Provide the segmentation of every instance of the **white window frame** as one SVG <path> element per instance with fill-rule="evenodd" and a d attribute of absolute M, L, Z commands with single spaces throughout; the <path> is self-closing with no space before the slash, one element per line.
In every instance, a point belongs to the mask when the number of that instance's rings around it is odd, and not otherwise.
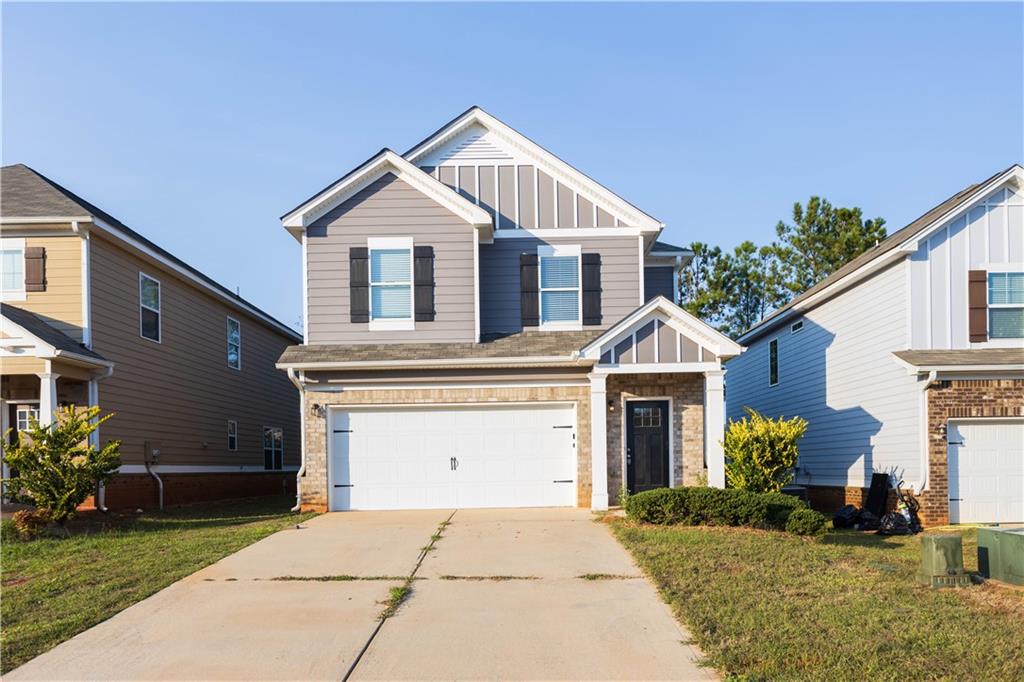
<path fill-rule="evenodd" d="M 367 238 L 367 262 L 369 331 L 393 330 L 410 331 L 415 329 L 415 283 L 414 260 L 414 240 L 410 237 L 389 237 L 385 238 Z M 372 252 L 376 250 L 395 250 L 398 249 L 407 249 L 409 253 L 410 264 L 409 294 L 409 318 L 399 318 L 375 319 L 373 315 L 373 291 L 374 285 L 372 275 Z M 390 282 L 386 285 L 403 284 Z M 376 286 L 384 286 L 383 282 Z"/>
<path fill-rule="evenodd" d="M 228 445 L 227 450 L 230 452 L 238 452 L 238 429 L 236 420 L 227 420 L 227 427 Z"/>
<path fill-rule="evenodd" d="M 767 348 L 768 370 L 768 384 L 770 388 L 776 386 L 780 383 L 781 375 L 780 367 L 781 365 L 781 359 L 779 337 L 775 337 L 769 340 Z M 772 347 L 773 343 L 775 347 L 775 382 L 772 381 Z"/>
<path fill-rule="evenodd" d="M 285 453 L 283 427 L 277 426 L 272 426 L 264 425 L 261 433 L 264 456 L 264 470 L 269 471 L 280 471 L 284 470 L 284 461 Z M 276 430 L 281 432 L 281 446 L 280 450 L 281 456 L 281 468 L 273 468 L 274 458 L 274 449 L 272 444 L 271 447 L 271 468 L 266 468 L 266 451 L 265 438 L 267 430 Z"/>
<path fill-rule="evenodd" d="M 992 337 L 991 315 L 988 311 L 992 309 L 1017 309 L 1024 308 L 1023 304 L 996 304 L 990 303 L 990 276 L 994 274 L 1024 273 L 1024 263 L 1004 263 L 1000 264 L 990 264 L 986 269 L 986 319 L 988 342 L 985 344 L 994 346 L 1005 345 L 1011 347 L 1018 347 L 1023 337 Z"/>
<path fill-rule="evenodd" d="M 141 271 L 140 270 L 138 282 L 139 310 L 139 337 L 158 344 L 162 343 L 162 283 L 156 278 Z M 143 304 L 142 287 L 144 277 L 156 283 L 158 288 L 158 308 L 154 309 Z M 143 308 L 157 314 L 157 327 L 158 339 L 153 339 L 143 335 L 142 312 Z"/>
<path fill-rule="evenodd" d="M 582 270 L 581 245 L 572 244 L 570 245 L 541 245 L 537 246 L 538 266 L 538 295 L 538 328 L 542 330 L 573 331 L 579 331 L 583 329 L 582 320 L 583 295 L 582 288 Z M 558 287 L 545 289 L 542 284 L 543 257 L 575 257 L 577 261 L 577 284 L 575 288 Z M 577 317 L 575 321 L 564 321 L 544 322 L 543 295 L 544 291 L 573 291 L 577 291 Z"/>
<path fill-rule="evenodd" d="M 34 417 L 38 421 L 40 413 L 40 408 L 38 402 L 34 407 L 30 404 L 25 404 L 16 408 L 15 413 L 15 419 L 14 430 L 17 433 L 27 430 L 30 426 L 31 420 Z M 24 421 L 25 425 L 23 429 L 21 425 L 23 412 L 26 413 Z"/>
<path fill-rule="evenodd" d="M 15 301 L 25 301 L 27 294 L 25 288 L 25 238 L 2 238 L 0 241 L 0 251 L 19 251 L 21 255 L 21 265 L 22 275 L 19 289 L 5 290 L 0 289 L 0 301 L 8 302 Z"/>
<path fill-rule="evenodd" d="M 226 331 L 227 353 L 226 358 L 228 367 L 232 369 L 240 371 L 242 367 L 241 349 L 242 345 L 242 335 L 240 321 L 228 315 L 226 321 Z M 233 322 L 238 328 L 237 358 L 238 362 L 237 366 L 231 364 L 230 357 L 230 349 L 232 345 L 231 338 L 231 325 Z"/>
<path fill-rule="evenodd" d="M 790 328 L 791 334 L 799 333 L 803 329 L 804 325 L 804 320 L 802 319 L 793 323 Z"/>

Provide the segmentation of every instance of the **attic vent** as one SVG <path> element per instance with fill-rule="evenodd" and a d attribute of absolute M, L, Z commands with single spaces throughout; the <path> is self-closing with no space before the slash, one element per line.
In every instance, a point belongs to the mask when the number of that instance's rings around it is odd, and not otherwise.
<path fill-rule="evenodd" d="M 483 139 L 483 135 L 474 135 L 448 150 L 440 157 L 440 161 L 457 160 L 480 160 L 513 159 L 511 155 L 503 149 L 488 140 Z"/>
<path fill-rule="evenodd" d="M 803 329 L 803 321 L 801 320 L 796 322 L 791 325 L 791 333 L 796 333 Z"/>

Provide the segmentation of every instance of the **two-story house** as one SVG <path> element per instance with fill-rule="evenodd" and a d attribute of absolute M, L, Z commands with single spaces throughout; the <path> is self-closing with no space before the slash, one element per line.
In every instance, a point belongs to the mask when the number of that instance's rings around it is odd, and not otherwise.
<path fill-rule="evenodd" d="M 95 435 L 96 441 L 121 440 L 122 463 L 118 474 L 95 498 L 99 507 L 150 507 L 232 497 L 284 493 L 291 488 L 299 462 L 298 392 L 273 365 L 283 349 L 302 338 L 294 331 L 75 194 L 22 164 L 4 167 L 0 176 L 0 259 L 0 318 L 0 414 L 4 428 L 24 429 L 32 417 L 49 424 L 58 405 L 97 405 L 114 415 Z"/>
<path fill-rule="evenodd" d="M 303 471 L 299 478 L 302 506 L 332 510 L 460 507 L 573 506 L 605 509 L 621 492 L 703 481 L 723 486 L 723 361 L 740 353 L 740 347 L 673 303 L 676 277 L 691 253 L 657 241 L 663 224 L 479 108 L 473 106 L 402 155 L 385 149 L 281 217 L 284 226 L 302 245 L 305 339 L 284 352 L 278 363 L 302 387 Z"/>
<path fill-rule="evenodd" d="M 797 482 L 809 486 L 810 500 L 825 509 L 849 503 L 861 505 L 872 473 L 891 473 L 918 496 L 926 523 L 1024 522 L 1024 168 L 1015 165 L 952 196 L 763 320 L 739 339 L 749 350 L 728 364 L 728 415 L 738 419 L 747 405 L 769 415 L 801 415 L 810 423 L 800 448 Z"/>

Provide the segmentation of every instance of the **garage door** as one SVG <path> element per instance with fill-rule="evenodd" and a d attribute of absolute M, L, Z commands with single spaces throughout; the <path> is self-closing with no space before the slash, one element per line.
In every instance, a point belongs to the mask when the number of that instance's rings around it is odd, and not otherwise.
<path fill-rule="evenodd" d="M 948 429 L 948 448 L 950 523 L 1024 522 L 1024 420 L 985 420 L 973 422 L 950 422 Z"/>
<path fill-rule="evenodd" d="M 574 506 L 576 499 L 575 411 L 573 405 L 546 405 L 525 405 L 395 408 L 331 412 L 330 484 L 332 510 L 357 510 L 557 506 Z"/>

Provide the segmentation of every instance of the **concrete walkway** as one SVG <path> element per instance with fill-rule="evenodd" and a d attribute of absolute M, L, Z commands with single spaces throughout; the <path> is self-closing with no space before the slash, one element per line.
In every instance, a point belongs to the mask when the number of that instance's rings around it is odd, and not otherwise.
<path fill-rule="evenodd" d="M 689 638 L 608 530 L 583 509 L 526 509 L 395 512 L 328 514 L 305 523 L 301 529 L 279 532 L 173 585 L 6 675 L 5 680 L 298 680 L 598 679 L 714 680 L 713 673 L 696 665 L 697 651 L 685 643 Z M 381 622 L 391 588 L 411 584 L 411 593 L 392 616 Z M 431 551 L 421 552 L 438 532 Z"/>

